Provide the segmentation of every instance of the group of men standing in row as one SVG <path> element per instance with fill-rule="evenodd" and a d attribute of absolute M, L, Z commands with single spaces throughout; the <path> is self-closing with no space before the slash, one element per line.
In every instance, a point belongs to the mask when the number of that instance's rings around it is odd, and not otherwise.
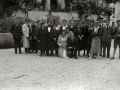
<path fill-rule="evenodd" d="M 88 27 L 84 22 L 82 26 L 83 27 L 79 27 L 80 25 L 79 24 L 75 25 L 74 22 L 75 21 L 70 21 L 70 26 L 68 26 L 67 21 L 65 20 L 62 21 L 62 25 L 59 25 L 59 23 L 56 19 L 52 25 L 52 22 L 50 21 L 47 22 L 47 24 L 46 26 L 44 22 L 43 24 L 40 20 L 36 21 L 36 23 L 33 21 L 32 23 L 30 19 L 26 19 L 24 24 L 22 26 L 19 24 L 19 20 L 17 17 L 15 20 L 15 24 L 12 25 L 10 30 L 13 35 L 15 46 L 15 52 L 17 55 L 17 47 L 19 47 L 19 53 L 23 53 L 21 51 L 21 41 L 23 36 L 23 46 L 25 49 L 26 54 L 29 53 L 33 52 L 38 53 L 38 50 L 42 51 L 41 52 L 41 56 L 46 53 L 47 56 L 51 55 L 52 57 L 55 49 L 55 54 L 58 55 L 58 51 L 59 45 L 58 47 L 57 42 L 59 37 L 62 33 L 62 31 L 66 30 L 67 27 L 69 27 L 69 29 L 67 32 L 71 31 L 72 32 L 73 32 L 75 37 L 78 38 L 79 35 L 80 36 L 81 36 L 81 41 L 79 41 L 78 45 L 77 46 L 78 55 L 80 55 L 80 51 L 83 50 L 84 50 L 84 52 L 83 56 L 89 57 L 90 49 L 91 49 L 91 45 L 93 37 L 92 35 L 91 37 L 91 32 L 90 30 L 94 29 L 93 32 L 96 31 L 96 28 L 94 28 L 94 24 L 92 23 L 91 22 L 91 27 Z M 99 46 L 101 47 L 101 51 L 100 56 L 106 57 L 106 47 L 107 49 L 107 58 L 110 58 L 110 50 L 112 37 L 114 40 L 114 46 L 113 57 L 110 59 L 115 59 L 115 55 L 117 46 L 119 43 L 119 49 L 120 47 L 120 20 L 116 20 L 117 26 L 115 27 L 110 26 L 110 20 L 106 20 L 106 24 L 104 25 L 103 26 L 102 19 L 104 18 L 99 18 L 99 32 L 100 30 L 99 34 L 100 42 L 101 42 Z M 80 32 L 76 32 L 76 28 L 80 29 L 81 30 Z M 85 52 L 87 49 L 87 55 Z M 97 53 L 92 53 L 95 54 Z M 120 59 L 120 54 L 119 57 Z M 79 40 L 80 38 L 79 36 Z M 97 44 L 96 42 L 95 44 Z M 98 37 L 98 34 L 97 35 Z"/>

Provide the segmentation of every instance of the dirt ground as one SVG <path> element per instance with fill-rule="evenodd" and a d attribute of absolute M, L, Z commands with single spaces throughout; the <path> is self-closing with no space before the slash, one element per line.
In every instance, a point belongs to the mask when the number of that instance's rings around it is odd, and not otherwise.
<path fill-rule="evenodd" d="M 15 55 L 14 53 L 14 49 L 8 49 L 6 50 L 0 50 L 0 90 L 120 90 L 120 61 L 118 58 L 118 52 L 117 52 L 115 60 L 111 60 L 107 58 L 98 57 L 100 58 L 95 60 L 96 59 L 89 60 L 84 57 L 78 57 L 80 58 L 76 60 L 74 59 L 66 59 L 55 57 L 40 57 L 39 54 L 19 54 Z M 112 54 L 113 48 L 111 51 L 111 56 Z"/>

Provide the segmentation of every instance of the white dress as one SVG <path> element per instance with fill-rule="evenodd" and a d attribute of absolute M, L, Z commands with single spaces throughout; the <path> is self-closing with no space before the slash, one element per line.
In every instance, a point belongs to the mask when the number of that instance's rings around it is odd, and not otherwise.
<path fill-rule="evenodd" d="M 59 47 L 58 52 L 59 57 L 66 58 L 67 58 L 67 51 L 66 47 L 67 43 L 66 44 L 67 39 L 66 35 L 64 38 L 61 34 L 58 39 L 58 43 Z"/>

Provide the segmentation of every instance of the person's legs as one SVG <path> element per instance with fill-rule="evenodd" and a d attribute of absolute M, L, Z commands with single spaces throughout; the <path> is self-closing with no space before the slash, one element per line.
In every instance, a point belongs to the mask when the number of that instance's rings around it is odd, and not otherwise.
<path fill-rule="evenodd" d="M 29 40 L 30 44 L 29 53 L 31 53 L 32 48 L 33 50 L 33 46 L 32 43 L 33 45 L 32 40 Z"/>
<path fill-rule="evenodd" d="M 74 56 L 76 60 L 77 58 L 77 48 L 75 48 L 74 51 Z"/>
<path fill-rule="evenodd" d="M 19 51 L 20 55 L 22 53 L 21 50 L 21 39 L 22 38 L 18 39 L 18 43 Z"/>
<path fill-rule="evenodd" d="M 73 58 L 73 49 L 67 49 L 69 58 Z"/>
<path fill-rule="evenodd" d="M 53 56 L 53 50 L 51 50 L 51 56 Z"/>
<path fill-rule="evenodd" d="M 108 41 L 107 44 L 107 58 L 110 58 L 110 53 L 111 41 Z"/>
<path fill-rule="evenodd" d="M 15 54 L 17 54 L 17 39 L 14 39 L 15 50 Z"/>
<path fill-rule="evenodd" d="M 106 41 L 103 41 L 103 57 L 105 57 L 106 53 Z"/>
<path fill-rule="evenodd" d="M 42 58 L 43 51 L 41 49 L 40 55 Z"/>
<path fill-rule="evenodd" d="M 118 42 L 117 44 L 117 40 L 114 39 L 114 46 L 113 57 L 112 55 L 111 60 L 114 59 L 115 59 L 115 57 L 117 46 Z"/>
<path fill-rule="evenodd" d="M 102 56 L 103 50 L 103 43 L 101 38 L 100 41 L 101 51 L 100 56 Z"/>
<path fill-rule="evenodd" d="M 83 50 L 84 52 L 83 56 L 85 56 L 85 50 Z"/>
<path fill-rule="evenodd" d="M 35 52 L 36 53 L 38 53 L 38 41 L 36 39 L 35 43 L 36 41 Z"/>
<path fill-rule="evenodd" d="M 80 56 L 80 50 L 78 50 L 78 56 Z"/>

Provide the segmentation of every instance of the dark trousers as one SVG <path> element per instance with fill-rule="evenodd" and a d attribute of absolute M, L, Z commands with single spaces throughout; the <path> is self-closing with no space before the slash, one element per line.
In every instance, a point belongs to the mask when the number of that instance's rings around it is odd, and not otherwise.
<path fill-rule="evenodd" d="M 105 57 L 106 55 L 106 49 L 107 47 L 107 57 L 109 58 L 110 57 L 110 53 L 111 41 L 103 41 L 102 44 L 103 42 L 102 46 L 103 44 L 103 57 Z"/>
<path fill-rule="evenodd" d="M 36 42 L 34 38 L 33 37 L 31 41 L 30 39 L 30 51 L 31 49 L 33 53 L 34 51 L 36 46 Z"/>
<path fill-rule="evenodd" d="M 68 54 L 69 58 L 73 58 L 74 57 L 72 56 L 77 57 L 77 48 L 71 48 L 73 49 L 68 49 Z"/>
<path fill-rule="evenodd" d="M 102 56 L 103 50 L 102 51 L 103 48 L 103 43 L 101 38 L 101 54 Z"/>
<path fill-rule="evenodd" d="M 17 53 L 17 46 L 19 49 L 19 53 L 21 53 L 21 38 L 17 38 L 19 39 L 14 39 L 15 49 L 15 53 Z"/>
<path fill-rule="evenodd" d="M 38 40 L 35 40 L 36 45 L 35 46 L 35 52 L 38 53 Z"/>
<path fill-rule="evenodd" d="M 91 43 L 88 44 L 87 56 L 89 56 L 90 51 L 91 47 Z"/>
<path fill-rule="evenodd" d="M 48 54 L 47 50 L 41 50 L 40 55 L 41 57 L 44 53 L 45 54 L 46 51 L 46 56 L 48 56 Z"/>

